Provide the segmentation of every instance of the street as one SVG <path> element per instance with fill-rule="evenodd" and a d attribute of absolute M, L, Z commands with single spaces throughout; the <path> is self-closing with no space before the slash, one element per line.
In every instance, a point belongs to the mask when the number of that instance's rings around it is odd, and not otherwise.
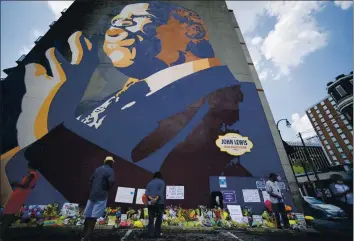
<path fill-rule="evenodd" d="M 165 230 L 163 237 L 152 239 L 147 237 L 146 230 L 95 230 L 94 234 L 91 240 L 95 241 L 140 240 L 158 240 L 162 241 L 167 240 L 184 240 L 188 241 L 201 240 L 227 240 L 250 241 L 300 241 L 331 241 L 339 238 L 342 241 L 352 240 L 352 236 L 348 234 L 346 235 L 342 233 L 321 233 L 313 231 L 299 232 L 301 231 L 269 231 L 225 230 Z M 42 231 L 38 229 L 28 230 L 30 229 L 13 229 L 10 233 L 10 237 L 3 241 L 49 241 L 76 241 L 80 240 L 80 229 L 72 230 L 62 230 L 58 232 L 51 230 Z"/>

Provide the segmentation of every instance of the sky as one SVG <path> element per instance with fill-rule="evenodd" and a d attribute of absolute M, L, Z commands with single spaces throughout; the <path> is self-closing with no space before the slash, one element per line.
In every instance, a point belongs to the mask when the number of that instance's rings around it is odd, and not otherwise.
<path fill-rule="evenodd" d="M 286 127 L 285 122 L 280 125 L 281 134 L 284 140 L 291 141 L 298 141 L 296 134 L 300 131 L 305 139 L 316 135 L 305 113 L 306 109 L 320 101 L 327 96 L 326 84 L 342 73 L 347 74 L 353 69 L 353 14 L 352 1 L 235 1 L 227 1 L 228 7 L 233 10 L 259 76 L 275 120 L 286 118 L 292 123 L 290 128 Z M 27 54 L 34 45 L 34 41 L 48 31 L 50 24 L 61 16 L 61 11 L 71 5 L 72 1 L 1 1 L 1 70 L 16 65 L 15 61 L 23 54 Z M 1 77 L 7 76 L 2 71 Z"/>

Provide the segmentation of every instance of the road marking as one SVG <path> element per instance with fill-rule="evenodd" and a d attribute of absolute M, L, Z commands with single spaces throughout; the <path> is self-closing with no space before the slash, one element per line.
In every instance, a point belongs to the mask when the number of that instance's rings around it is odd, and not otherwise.
<path fill-rule="evenodd" d="M 128 230 L 126 234 L 120 239 L 121 241 L 126 240 L 127 237 L 131 234 L 133 230 Z"/>
<path fill-rule="evenodd" d="M 243 240 L 230 232 L 225 233 L 232 237 L 238 240 L 239 241 L 243 241 Z"/>

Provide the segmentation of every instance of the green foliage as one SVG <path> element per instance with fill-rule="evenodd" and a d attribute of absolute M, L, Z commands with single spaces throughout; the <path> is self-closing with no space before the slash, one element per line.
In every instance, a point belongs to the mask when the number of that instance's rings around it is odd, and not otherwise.
<path fill-rule="evenodd" d="M 293 165 L 293 169 L 295 174 L 301 174 L 305 173 L 305 171 L 303 167 L 301 166 Z"/>

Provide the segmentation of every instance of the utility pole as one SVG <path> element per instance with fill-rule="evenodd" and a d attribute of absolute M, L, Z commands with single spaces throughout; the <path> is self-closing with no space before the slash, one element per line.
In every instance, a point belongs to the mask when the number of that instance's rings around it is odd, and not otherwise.
<path fill-rule="evenodd" d="M 324 202 L 324 197 L 322 188 L 321 187 L 323 185 L 320 185 L 319 180 L 320 180 L 318 176 L 314 166 L 313 165 L 312 160 L 307 149 L 307 147 L 304 142 L 304 141 L 300 132 L 299 131 L 299 136 L 301 141 L 304 148 L 305 155 L 308 160 L 308 162 L 310 166 L 314 173 L 316 180 L 318 183 L 320 187 L 321 192 L 321 197 Z M 309 176 L 307 174 L 307 169 L 306 171 L 305 166 L 304 164 L 304 169 L 306 173 L 307 177 L 307 178 L 310 182 Z M 316 187 L 317 186 L 313 185 L 313 182 L 311 182 L 315 189 Z"/>

